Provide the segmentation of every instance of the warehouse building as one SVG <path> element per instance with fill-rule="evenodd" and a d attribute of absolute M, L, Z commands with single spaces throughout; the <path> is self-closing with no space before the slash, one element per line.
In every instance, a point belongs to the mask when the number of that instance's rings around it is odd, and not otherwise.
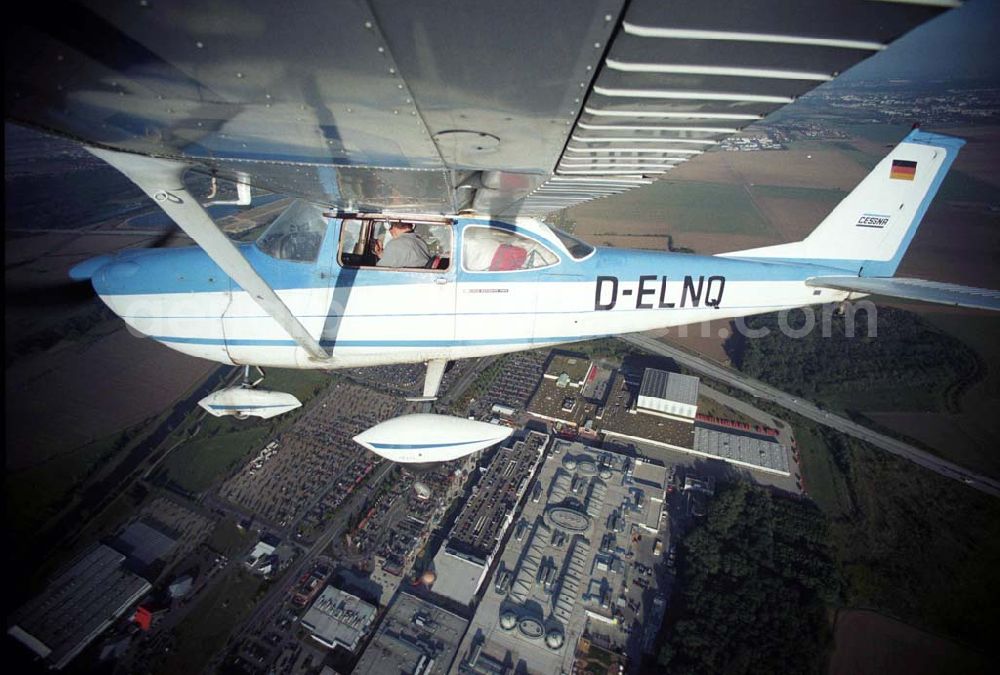
<path fill-rule="evenodd" d="M 645 370 L 636 405 L 637 412 L 662 416 L 672 419 L 693 424 L 697 413 L 698 401 L 699 378 L 656 369 L 649 368 Z"/>
<path fill-rule="evenodd" d="M 332 649 L 338 646 L 353 652 L 373 624 L 377 611 L 375 606 L 362 600 L 357 596 L 332 586 L 327 586 L 302 618 L 301 623 L 311 634 L 315 640 Z"/>
<path fill-rule="evenodd" d="M 459 643 L 468 625 L 467 620 L 403 591 L 397 595 L 380 625 L 378 630 L 353 671 L 354 675 L 381 675 L 385 673 L 396 673 L 414 675 L 443 675 L 447 673 L 457 651 Z"/>
<path fill-rule="evenodd" d="M 105 545 L 99 545 L 53 579 L 44 591 L 15 613 L 8 634 L 26 646 L 56 669 L 63 668 L 92 641 L 151 589 L 150 582 L 123 568 L 126 556 Z"/>

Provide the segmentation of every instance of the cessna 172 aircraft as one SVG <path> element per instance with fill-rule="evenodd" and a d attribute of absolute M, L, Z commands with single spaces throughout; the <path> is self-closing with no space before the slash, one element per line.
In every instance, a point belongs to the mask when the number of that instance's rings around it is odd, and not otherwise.
<path fill-rule="evenodd" d="M 1000 293 L 893 276 L 963 140 L 914 129 L 803 241 L 710 256 L 597 248 L 536 219 L 547 213 L 645 185 L 818 85 L 954 3 L 949 0 L 731 3 L 726 0 L 612 0 L 472 3 L 347 0 L 287 6 L 261 1 L 236 5 L 177 2 L 86 2 L 66 4 L 59 16 L 30 16 L 8 39 L 7 118 L 73 138 L 132 180 L 198 244 L 190 249 L 129 250 L 85 261 L 71 270 L 73 279 L 89 279 L 102 300 L 133 328 L 180 352 L 226 364 L 319 369 L 427 362 L 423 400 L 433 401 L 448 361 L 878 294 L 973 307 L 1000 308 Z M 423 413 L 389 420 L 356 437 L 364 447 L 397 462 L 444 461 L 500 442 L 510 429 Z M 299 197 L 253 244 L 235 244 L 218 228 L 183 178 L 190 171 L 237 183 L 246 203 L 252 186 Z M 213 414 L 273 416 L 300 405 L 292 395 L 257 389 L 248 380 L 201 402 Z M 422 240 L 427 262 L 403 268 L 379 265 L 388 232 Z"/>

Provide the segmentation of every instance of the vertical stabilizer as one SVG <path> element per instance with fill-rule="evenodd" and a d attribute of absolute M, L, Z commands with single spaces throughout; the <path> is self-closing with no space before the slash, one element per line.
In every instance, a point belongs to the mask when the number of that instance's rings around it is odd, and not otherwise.
<path fill-rule="evenodd" d="M 861 276 L 893 276 L 941 182 L 965 140 L 915 129 L 830 213 L 804 241 L 722 254 L 722 256 L 820 264 L 850 270 Z"/>

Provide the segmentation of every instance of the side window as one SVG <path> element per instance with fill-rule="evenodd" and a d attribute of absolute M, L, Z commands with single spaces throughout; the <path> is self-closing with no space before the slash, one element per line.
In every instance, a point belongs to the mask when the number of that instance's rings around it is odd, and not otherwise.
<path fill-rule="evenodd" d="M 257 240 L 256 245 L 262 252 L 277 259 L 301 262 L 314 262 L 318 257 L 327 226 L 321 210 L 308 202 L 297 200 L 282 212 Z"/>
<path fill-rule="evenodd" d="M 558 263 L 558 257 L 546 247 L 532 239 L 496 228 L 470 226 L 464 230 L 463 245 L 463 267 L 469 271 L 513 271 L 534 269 L 551 266 Z"/>
<path fill-rule="evenodd" d="M 365 219 L 344 219 L 342 223 L 338 259 L 343 267 L 381 267 L 387 270 L 398 269 L 419 269 L 446 270 L 450 264 L 452 244 L 452 228 L 450 224 L 391 220 Z"/>

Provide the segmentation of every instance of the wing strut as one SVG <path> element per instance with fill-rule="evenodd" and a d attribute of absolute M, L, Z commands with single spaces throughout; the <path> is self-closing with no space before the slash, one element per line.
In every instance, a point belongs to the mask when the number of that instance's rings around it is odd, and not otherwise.
<path fill-rule="evenodd" d="M 88 147 L 88 151 L 117 169 L 131 180 L 159 205 L 174 222 L 211 257 L 213 261 L 243 289 L 247 291 L 261 308 L 270 316 L 315 360 L 328 361 L 331 357 L 293 314 L 270 286 L 254 269 L 225 234 L 220 230 L 196 198 L 187 191 L 182 178 L 189 165 L 178 161 Z"/>

